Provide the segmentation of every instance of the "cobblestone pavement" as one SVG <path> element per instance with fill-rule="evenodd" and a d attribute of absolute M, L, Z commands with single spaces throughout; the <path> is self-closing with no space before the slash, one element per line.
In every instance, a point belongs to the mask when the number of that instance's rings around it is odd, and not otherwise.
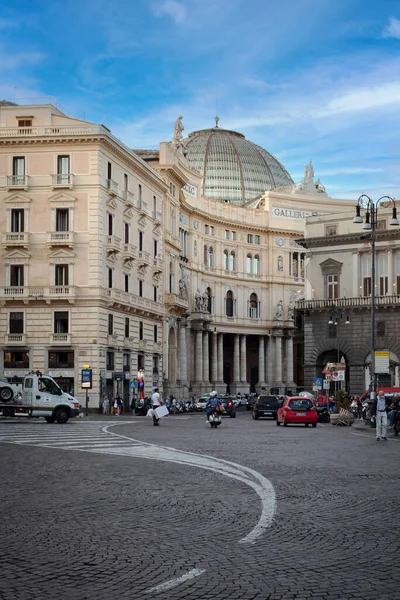
<path fill-rule="evenodd" d="M 353 599 L 400 599 L 399 530 L 391 526 L 400 510 L 399 460 L 400 445 L 397 439 L 377 443 L 370 434 L 330 426 L 277 428 L 274 422 L 252 420 L 249 413 L 238 413 L 237 419 L 225 419 L 218 430 L 209 429 L 202 415 L 168 417 L 156 428 L 147 418 L 83 419 L 61 425 L 32 422 L 0 422 L 1 479 L 0 494 L 2 517 L 0 524 L 1 600 L 147 600 L 216 600 Z M 261 481 L 271 481 L 276 495 L 276 514 L 252 543 L 242 543 L 260 520 L 262 504 L 252 475 L 255 470 Z M 215 457 L 215 470 L 210 470 L 207 459 L 200 465 L 169 463 L 171 456 L 189 457 L 172 449 L 192 454 Z M 237 467 L 220 461 L 236 462 Z"/>

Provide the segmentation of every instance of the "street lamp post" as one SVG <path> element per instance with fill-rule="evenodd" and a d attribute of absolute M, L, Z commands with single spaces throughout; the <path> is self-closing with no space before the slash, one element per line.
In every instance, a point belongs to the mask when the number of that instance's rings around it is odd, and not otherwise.
<path fill-rule="evenodd" d="M 359 197 L 356 207 L 356 214 L 353 220 L 354 223 L 363 223 L 363 219 L 361 215 L 361 208 L 365 209 L 365 221 L 362 229 L 371 232 L 364 237 L 371 240 L 371 352 L 370 375 L 370 397 L 372 401 L 375 397 L 376 387 L 375 360 L 375 299 L 376 293 L 375 289 L 376 271 L 376 235 L 377 225 L 378 207 L 381 201 L 388 201 L 393 205 L 392 212 L 392 217 L 390 221 L 390 226 L 399 226 L 399 221 L 397 217 L 397 211 L 394 199 L 388 196 L 383 196 L 376 201 L 376 204 L 368 195 L 364 194 Z"/>
<path fill-rule="evenodd" d="M 348 317 L 342 310 L 338 308 L 334 308 L 330 313 L 330 317 L 328 323 L 330 325 L 335 325 L 336 329 L 337 349 L 337 363 L 340 363 L 340 351 L 339 330 L 339 321 L 345 317 L 345 324 L 347 325 L 351 323 Z M 338 388 L 338 385 L 335 385 L 336 389 Z"/>

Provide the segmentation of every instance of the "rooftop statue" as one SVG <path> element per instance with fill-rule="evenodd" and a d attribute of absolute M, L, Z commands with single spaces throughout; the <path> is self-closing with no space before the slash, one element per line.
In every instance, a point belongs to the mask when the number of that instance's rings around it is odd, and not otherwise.
<path fill-rule="evenodd" d="M 311 159 L 306 166 L 304 176 L 301 182 L 292 188 L 292 193 L 312 194 L 321 193 L 326 194 L 326 190 L 325 186 L 321 183 L 319 179 L 314 183 L 314 170 Z"/>
<path fill-rule="evenodd" d="M 184 127 L 182 123 L 183 116 L 179 116 L 176 120 L 174 126 L 174 133 L 173 140 L 172 140 L 175 145 L 175 146 L 179 147 L 183 138 L 182 132 L 184 131 Z"/>

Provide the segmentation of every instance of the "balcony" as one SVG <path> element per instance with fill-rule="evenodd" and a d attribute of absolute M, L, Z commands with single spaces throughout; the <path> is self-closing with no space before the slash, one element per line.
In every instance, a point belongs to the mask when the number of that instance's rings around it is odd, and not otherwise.
<path fill-rule="evenodd" d="M 48 245 L 53 246 L 67 246 L 72 248 L 74 245 L 74 232 L 70 231 L 58 231 L 54 232 L 47 232 L 47 241 Z"/>
<path fill-rule="evenodd" d="M 31 137 L 56 136 L 86 135 L 103 133 L 106 131 L 104 127 L 100 125 L 87 125 L 83 126 L 54 126 L 48 127 L 44 126 L 34 127 L 0 127 L 0 138 Z"/>
<path fill-rule="evenodd" d="M 163 272 L 164 266 L 164 262 L 162 258 L 160 257 L 158 257 L 153 259 L 153 271 L 156 272 Z"/>
<path fill-rule="evenodd" d="M 188 300 L 181 298 L 178 294 L 174 293 L 166 293 L 165 296 L 165 304 L 170 307 L 175 307 L 187 309 L 188 304 Z"/>
<path fill-rule="evenodd" d="M 29 238 L 30 234 L 27 232 L 18 232 L 16 233 L 6 233 L 2 235 L 2 244 L 7 247 L 23 247 L 27 248 L 29 245 Z"/>
<path fill-rule="evenodd" d="M 108 235 L 107 238 L 107 252 L 113 253 L 114 252 L 120 252 L 121 250 L 121 239 L 113 235 Z"/>
<path fill-rule="evenodd" d="M 111 179 L 107 179 L 107 187 L 108 191 L 111 196 L 118 196 L 119 191 L 118 190 L 118 183 Z"/>
<path fill-rule="evenodd" d="M 162 315 L 164 311 L 162 305 L 152 300 L 113 288 L 105 290 L 106 298 L 111 302 L 115 302 L 119 304 L 123 304 L 129 307 L 133 307 L 137 309 L 141 312 L 145 312 L 152 314 Z"/>
<path fill-rule="evenodd" d="M 24 175 L 13 175 L 11 176 L 7 176 L 7 188 L 10 189 L 22 189 L 26 190 L 28 187 L 28 176 Z"/>
<path fill-rule="evenodd" d="M 45 289 L 45 297 L 47 294 L 49 298 L 54 299 L 75 299 L 75 286 L 52 286 Z"/>
<path fill-rule="evenodd" d="M 162 220 L 162 213 L 159 211 L 153 211 L 153 218 L 156 222 L 157 223 L 161 224 Z"/>
<path fill-rule="evenodd" d="M 10 286 L 6 287 L 0 288 L 0 301 L 23 299 L 26 302 L 32 300 L 44 300 L 48 301 L 53 300 L 67 300 L 71 303 L 75 298 L 75 286 L 61 286 L 43 287 L 35 286 L 31 287 L 25 286 Z"/>
<path fill-rule="evenodd" d="M 69 333 L 52 333 L 51 335 L 50 333 L 50 338 L 49 343 L 52 345 L 71 345 L 71 334 Z"/>
<path fill-rule="evenodd" d="M 133 244 L 127 243 L 123 245 L 123 259 L 125 260 L 129 260 L 136 259 L 138 254 L 137 252 L 137 248 Z"/>
<path fill-rule="evenodd" d="M 145 251 L 139 251 L 138 254 L 138 260 L 140 264 L 143 264 L 150 265 L 150 253 Z"/>
<path fill-rule="evenodd" d="M 72 189 L 73 185 L 73 174 L 69 173 L 64 174 L 63 173 L 59 174 L 52 174 L 52 187 L 55 188 L 67 188 Z"/>
<path fill-rule="evenodd" d="M 122 193 L 122 197 L 124 200 L 127 207 L 133 207 L 135 203 L 135 198 L 134 194 L 127 190 L 123 190 Z"/>
<path fill-rule="evenodd" d="M 146 202 L 142 200 L 138 200 L 137 207 L 142 215 L 147 215 L 148 206 Z"/>
<path fill-rule="evenodd" d="M 8 346 L 13 345 L 25 346 L 26 342 L 26 338 L 25 334 L 6 334 L 6 345 Z"/>
<path fill-rule="evenodd" d="M 331 300 L 323 299 L 301 300 L 296 303 L 296 308 L 300 310 L 330 310 L 337 307 L 342 308 L 371 308 L 371 296 L 361 296 L 359 297 L 355 297 L 332 299 Z M 375 306 L 378 307 L 400 306 L 400 295 L 387 295 L 383 296 L 375 296 Z"/>

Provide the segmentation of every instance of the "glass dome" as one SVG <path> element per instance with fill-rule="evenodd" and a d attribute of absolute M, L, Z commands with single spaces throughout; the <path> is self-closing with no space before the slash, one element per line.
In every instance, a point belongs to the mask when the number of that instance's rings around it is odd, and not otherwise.
<path fill-rule="evenodd" d="M 260 196 L 266 191 L 285 186 L 292 186 L 294 182 L 282 164 L 273 156 L 261 147 L 247 140 L 244 135 L 236 132 L 214 127 L 215 128 L 197 131 L 190 134 L 183 142 L 186 157 L 191 167 L 201 173 L 203 177 L 203 196 L 238 205 L 242 205 Z"/>

